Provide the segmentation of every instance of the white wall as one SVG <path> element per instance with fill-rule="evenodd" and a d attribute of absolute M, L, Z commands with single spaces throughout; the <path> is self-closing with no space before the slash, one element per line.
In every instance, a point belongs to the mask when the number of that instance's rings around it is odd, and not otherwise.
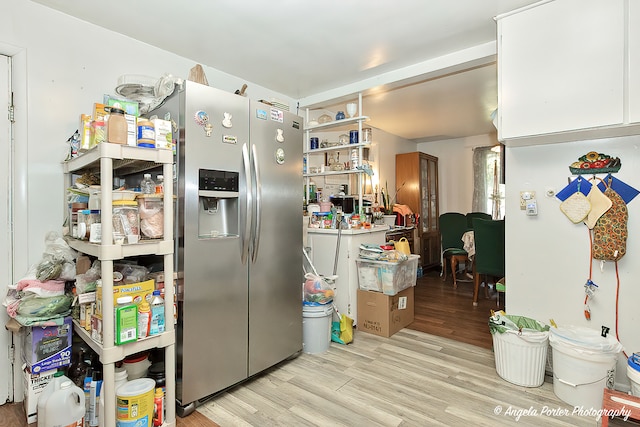
<path fill-rule="evenodd" d="M 61 163 L 68 149 L 66 141 L 77 128 L 80 113 L 91 114 L 93 103 L 102 101 L 103 94 L 115 95 L 114 89 L 121 74 L 138 74 L 159 77 L 166 73 L 185 78 L 196 62 L 152 47 L 119 34 L 101 28 L 28 1 L 0 0 L 0 44 L 12 45 L 26 53 L 26 73 L 27 105 L 18 105 L 20 109 L 27 108 L 28 123 L 16 123 L 16 127 L 23 127 L 29 137 L 15 141 L 26 148 L 26 157 L 20 167 L 28 169 L 26 187 L 26 212 L 28 228 L 19 231 L 20 237 L 28 242 L 28 259 L 22 260 L 24 268 L 39 260 L 43 250 L 45 233 L 50 230 L 61 230 L 63 218 L 63 180 Z M 240 88 L 244 81 L 211 68 L 204 67 L 209 85 L 232 92 Z M 248 85 L 247 95 L 253 99 L 267 99 L 275 97 L 295 106 L 292 99 L 246 81 Z M 25 77 L 14 75 L 14 80 Z"/>
<path fill-rule="evenodd" d="M 419 151 L 438 157 L 439 208 L 440 213 L 451 212 L 467 213 L 472 211 L 473 183 L 473 148 L 478 147 L 495 146 L 498 142 L 495 134 L 481 135 L 464 138 L 421 143 L 417 145 Z"/>
<path fill-rule="evenodd" d="M 547 189 L 561 190 L 572 177 L 567 166 L 591 150 L 621 158 L 623 168 L 614 176 L 640 190 L 640 136 L 629 137 L 506 149 L 506 274 L 507 280 L 506 307 L 508 312 L 532 317 L 544 322 L 554 319 L 558 325 L 580 325 L 600 331 L 602 325 L 609 326 L 614 335 L 616 322 L 616 275 L 614 262 L 607 262 L 601 267 L 599 262 L 594 261 L 592 279 L 599 287 L 591 304 L 591 321 L 586 321 L 583 313 L 584 285 L 589 276 L 590 257 L 589 238 L 586 226 L 573 224 L 559 209 L 560 200 L 544 195 Z M 640 196 L 628 204 L 629 211 L 627 253 L 618 263 L 620 282 L 618 316 L 619 339 L 628 355 L 640 349 L 639 315 L 640 288 L 637 283 L 640 276 L 640 233 Z M 519 192 L 525 190 L 536 191 L 539 215 L 529 218 L 519 208 Z M 628 384 L 624 357 L 620 356 L 617 372 L 617 385 Z"/>

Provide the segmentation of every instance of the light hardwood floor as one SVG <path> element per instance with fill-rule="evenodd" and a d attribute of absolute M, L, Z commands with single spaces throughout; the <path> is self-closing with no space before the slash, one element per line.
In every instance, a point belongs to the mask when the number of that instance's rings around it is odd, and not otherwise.
<path fill-rule="evenodd" d="M 548 380 L 539 388 L 528 388 L 512 385 L 499 377 L 495 369 L 494 354 L 491 350 L 404 328 L 389 339 L 356 331 L 354 342 L 346 346 L 332 343 L 327 353 L 315 355 L 303 354 L 234 389 L 224 393 L 199 407 L 198 411 L 222 426 L 514 426 L 599 426 L 594 416 L 571 415 L 573 408 L 559 400 L 553 392 L 552 382 Z M 553 415 L 545 411 L 567 411 L 568 415 Z M 610 425 L 625 425 L 620 419 Z"/>

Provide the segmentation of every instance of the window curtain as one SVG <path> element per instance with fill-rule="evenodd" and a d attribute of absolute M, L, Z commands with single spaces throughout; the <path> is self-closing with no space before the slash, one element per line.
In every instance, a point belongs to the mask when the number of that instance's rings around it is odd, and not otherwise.
<path fill-rule="evenodd" d="M 495 220 L 501 216 L 501 195 L 500 187 L 501 165 L 501 152 L 492 150 L 493 147 L 475 147 L 473 155 L 474 191 L 473 190 L 472 210 L 475 212 L 484 212 L 490 214 Z"/>

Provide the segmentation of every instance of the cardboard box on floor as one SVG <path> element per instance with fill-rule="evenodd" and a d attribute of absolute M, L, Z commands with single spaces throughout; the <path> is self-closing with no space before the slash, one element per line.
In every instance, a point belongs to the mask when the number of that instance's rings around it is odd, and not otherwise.
<path fill-rule="evenodd" d="M 357 296 L 358 300 L 357 304 L 358 308 L 357 330 L 385 337 L 389 337 L 414 321 L 414 288 L 410 287 L 392 296 L 373 291 L 358 290 Z"/>

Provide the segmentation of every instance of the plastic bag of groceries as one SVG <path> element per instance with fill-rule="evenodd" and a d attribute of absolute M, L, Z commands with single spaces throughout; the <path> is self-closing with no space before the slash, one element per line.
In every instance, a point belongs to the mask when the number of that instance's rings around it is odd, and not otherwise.
<path fill-rule="evenodd" d="M 305 281 L 303 287 L 303 302 L 314 304 L 326 304 L 333 301 L 334 292 L 331 286 L 325 278 L 308 272 L 305 276 Z"/>

